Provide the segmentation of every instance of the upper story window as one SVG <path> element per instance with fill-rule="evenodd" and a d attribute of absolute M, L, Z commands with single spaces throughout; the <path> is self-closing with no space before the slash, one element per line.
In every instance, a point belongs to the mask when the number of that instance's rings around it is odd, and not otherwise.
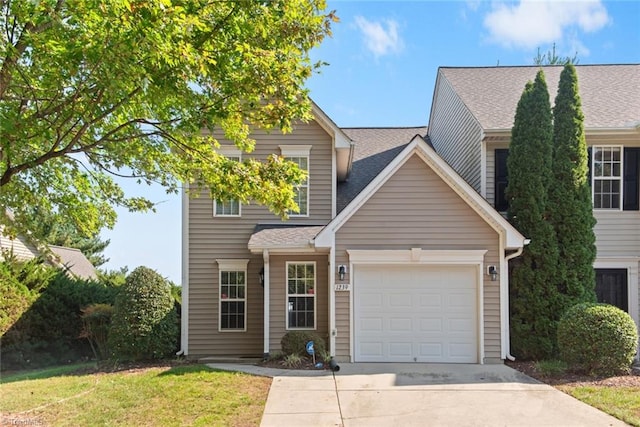
<path fill-rule="evenodd" d="M 214 200 L 214 206 L 213 208 L 214 216 L 219 217 L 241 217 L 241 205 L 240 200 L 234 199 L 232 200 Z M 225 147 L 221 147 L 218 152 L 224 155 L 231 160 L 237 161 L 241 161 L 241 152 L 237 148 Z"/>
<path fill-rule="evenodd" d="M 622 147 L 616 146 L 594 146 L 592 149 L 592 184 L 593 204 L 595 209 L 620 209 L 622 197 Z"/>
<path fill-rule="evenodd" d="M 299 185 L 295 188 L 295 193 L 294 198 L 299 207 L 299 212 L 290 214 L 291 217 L 305 217 L 309 216 L 309 174 L 310 170 L 309 165 L 309 158 L 311 147 L 310 145 L 293 145 L 289 146 L 281 145 L 280 147 L 282 155 L 288 160 L 297 164 L 300 169 L 307 172 L 307 176 L 304 182 Z"/>
<path fill-rule="evenodd" d="M 592 190 L 592 197 L 594 209 L 609 210 L 640 210 L 640 147 L 602 146 L 594 146 L 589 148 L 589 166 L 590 182 Z M 495 206 L 497 210 L 502 212 L 508 210 L 508 201 L 505 196 L 505 190 L 508 184 L 508 172 L 506 167 L 508 154 L 508 149 L 495 149 L 495 172 L 494 180 L 495 198 Z"/>
<path fill-rule="evenodd" d="M 219 267 L 219 331 L 246 331 L 246 314 L 247 268 L 248 260 L 217 260 Z"/>
<path fill-rule="evenodd" d="M 316 301 L 315 295 L 316 277 L 315 273 L 316 269 L 315 262 L 298 263 L 290 262 L 287 266 L 287 329 L 315 329 L 315 323 Z"/>

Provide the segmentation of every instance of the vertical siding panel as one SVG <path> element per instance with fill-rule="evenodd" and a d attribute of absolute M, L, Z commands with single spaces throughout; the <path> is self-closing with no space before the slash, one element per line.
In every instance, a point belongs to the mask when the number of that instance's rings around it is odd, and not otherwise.
<path fill-rule="evenodd" d="M 486 249 L 485 264 L 499 264 L 499 235 L 415 155 L 369 199 L 336 234 L 336 263 L 347 263 L 348 258 L 347 249 L 409 249 L 416 246 L 426 250 L 463 249 Z M 500 358 L 500 314 L 499 285 L 484 276 L 484 332 L 485 358 Z M 343 357 L 349 354 L 349 337 L 350 325 L 348 296 L 338 292 L 336 302 L 337 324 L 336 355 Z"/>

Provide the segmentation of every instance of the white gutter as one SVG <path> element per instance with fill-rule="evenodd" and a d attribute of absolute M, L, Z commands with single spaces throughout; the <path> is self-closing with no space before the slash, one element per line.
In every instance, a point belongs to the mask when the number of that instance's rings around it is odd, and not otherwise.
<path fill-rule="evenodd" d="M 523 253 L 524 247 L 530 243 L 531 239 L 525 239 L 522 247 L 518 248 L 515 252 L 505 257 L 505 262 L 508 271 L 508 264 L 510 260 L 521 255 Z M 515 361 L 515 357 L 510 353 L 510 323 L 509 314 L 506 317 L 506 324 L 508 333 L 507 334 L 507 349 L 506 358 L 511 361 Z"/>

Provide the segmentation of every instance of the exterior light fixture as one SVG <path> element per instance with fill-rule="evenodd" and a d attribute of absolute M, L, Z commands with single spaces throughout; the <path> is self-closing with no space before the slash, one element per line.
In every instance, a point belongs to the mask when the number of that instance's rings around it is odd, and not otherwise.
<path fill-rule="evenodd" d="M 263 288 L 264 286 L 264 275 L 265 271 L 263 266 L 259 272 L 259 276 L 260 284 Z"/>
<path fill-rule="evenodd" d="M 338 268 L 338 272 L 339 278 L 340 280 L 344 280 L 345 275 L 346 273 L 346 269 L 345 265 L 340 265 Z"/>
<path fill-rule="evenodd" d="M 498 272 L 496 266 L 494 265 L 489 265 L 487 269 L 487 274 L 491 277 L 491 281 L 497 281 L 498 276 Z"/>

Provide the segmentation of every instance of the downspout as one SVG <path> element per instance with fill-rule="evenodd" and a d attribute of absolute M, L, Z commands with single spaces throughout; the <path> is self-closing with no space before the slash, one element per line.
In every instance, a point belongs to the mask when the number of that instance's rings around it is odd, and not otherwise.
<path fill-rule="evenodd" d="M 530 239 L 525 239 L 522 247 L 518 248 L 514 253 L 505 256 L 505 260 L 507 269 L 508 271 L 508 265 L 510 260 L 521 255 L 523 253 L 524 247 L 530 243 Z M 508 348 L 506 358 L 511 361 L 515 361 L 515 357 L 510 353 L 510 339 L 509 337 Z M 510 320 L 508 315 L 506 318 L 507 327 L 507 331 L 511 330 L 510 329 Z"/>

